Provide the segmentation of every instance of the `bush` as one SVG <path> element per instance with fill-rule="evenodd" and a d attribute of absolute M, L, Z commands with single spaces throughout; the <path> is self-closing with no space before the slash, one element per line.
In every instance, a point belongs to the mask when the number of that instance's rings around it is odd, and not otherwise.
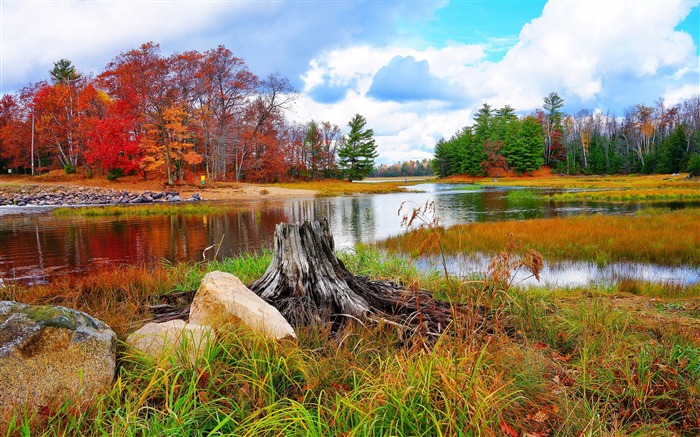
<path fill-rule="evenodd" d="M 70 175 L 71 174 L 76 173 L 76 167 L 71 165 L 72 164 L 66 164 L 64 167 L 64 171 L 66 175 Z"/>
<path fill-rule="evenodd" d="M 123 169 L 119 168 L 114 168 L 116 169 L 111 169 L 107 172 L 106 179 L 110 181 L 114 181 L 123 176 L 124 174 Z"/>
<path fill-rule="evenodd" d="M 690 176 L 700 176 L 700 155 L 696 154 L 691 157 L 688 164 L 687 170 L 690 174 Z"/>

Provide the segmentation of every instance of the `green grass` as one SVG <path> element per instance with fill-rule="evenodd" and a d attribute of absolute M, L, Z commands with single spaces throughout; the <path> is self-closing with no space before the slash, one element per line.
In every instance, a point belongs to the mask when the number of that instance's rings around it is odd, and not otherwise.
<path fill-rule="evenodd" d="M 507 195 L 508 201 L 512 201 L 517 202 L 541 200 L 546 199 L 546 197 L 540 194 L 538 191 L 530 189 L 519 189 L 515 190 L 510 190 Z"/>
<path fill-rule="evenodd" d="M 184 204 L 150 204 L 146 205 L 79 207 L 75 208 L 63 207 L 57 208 L 52 211 L 53 214 L 59 216 L 81 216 L 88 217 L 111 216 L 139 216 L 162 215 L 196 215 L 217 214 L 224 213 L 231 210 L 232 206 L 228 205 L 214 205 L 207 203 L 186 203 Z"/>
<path fill-rule="evenodd" d="M 171 359 L 155 363 L 119 344 L 119 374 L 111 389 L 86 409 L 67 404 L 36 414 L 17 412 L 6 427 L 6 435 L 181 436 L 235 435 L 240 436 L 459 436 L 504 435 L 510 429 L 519 435 L 697 435 L 700 431 L 700 337 L 700 302 L 695 299 L 662 296 L 663 290 L 650 288 L 647 296 L 638 296 L 621 289 L 500 289 L 492 313 L 493 330 L 476 335 L 465 326 L 453 325 L 428 350 L 410 342 L 404 345 L 393 326 L 350 325 L 333 335 L 325 325 L 299 328 L 297 341 L 270 342 L 241 327 L 220 332 L 217 340 L 194 366 Z M 93 273 L 90 278 L 64 279 L 52 285 L 30 289 L 14 286 L 0 290 L 0 298 L 32 302 L 50 302 L 83 309 L 126 326 L 148 315 L 143 307 L 154 295 L 195 288 L 204 273 L 214 268 L 229 271 L 249 282 L 262 275 L 270 259 L 269 252 L 210 263 L 163 265 L 150 269 L 132 267 Z M 487 278 L 465 284 L 436 275 L 424 276 L 407 260 L 384 256 L 367 247 L 341 255 L 344 263 L 353 272 L 440 292 L 454 300 L 477 302 L 487 293 Z M 125 338 L 128 330 L 121 329 L 118 337 Z"/>

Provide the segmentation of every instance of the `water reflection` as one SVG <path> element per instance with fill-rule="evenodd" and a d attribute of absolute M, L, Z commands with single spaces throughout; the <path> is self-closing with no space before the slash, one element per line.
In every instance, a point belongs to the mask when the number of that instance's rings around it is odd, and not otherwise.
<path fill-rule="evenodd" d="M 620 262 L 612 263 L 602 266 L 593 263 L 578 261 L 571 261 L 549 262 L 545 261 L 539 281 L 523 268 L 514 275 L 513 284 L 528 286 L 576 287 L 597 284 L 614 284 L 625 279 L 633 279 L 641 281 L 674 284 L 684 286 L 689 286 L 700 284 L 700 267 L 682 266 L 664 266 L 651 264 Z M 463 277 L 471 277 L 475 275 L 483 275 L 487 270 L 491 257 L 481 254 L 472 254 L 447 257 L 445 264 L 449 273 Z M 424 257 L 414 261 L 419 268 L 428 271 L 437 271 L 442 272 L 442 260 L 431 257 Z"/>
<path fill-rule="evenodd" d="M 415 192 L 310 199 L 266 200 L 221 204 L 227 207 L 226 213 L 195 216 L 95 217 L 91 218 L 58 216 L 47 214 L 7 214 L 13 210 L 0 206 L 0 280 L 23 280 L 34 283 L 44 282 L 54 276 L 72 272 L 83 272 L 103 265 L 126 264 L 148 264 L 162 261 L 201 260 L 204 249 L 216 243 L 219 257 L 232 256 L 243 252 L 271 248 L 276 223 L 328 218 L 337 249 L 352 248 L 357 242 L 371 242 L 403 232 L 399 210 L 404 205 L 401 215 L 428 202 L 434 202 L 436 213 L 444 226 L 477 221 L 512 220 L 597 213 L 614 214 L 631 213 L 650 206 L 650 203 L 630 204 L 614 204 L 598 202 L 557 203 L 541 200 L 514 201 L 508 198 L 508 188 L 487 188 L 465 185 L 422 184 L 411 188 Z M 685 207 L 689 205 L 681 202 L 673 207 Z M 206 254 L 213 257 L 214 249 Z"/>

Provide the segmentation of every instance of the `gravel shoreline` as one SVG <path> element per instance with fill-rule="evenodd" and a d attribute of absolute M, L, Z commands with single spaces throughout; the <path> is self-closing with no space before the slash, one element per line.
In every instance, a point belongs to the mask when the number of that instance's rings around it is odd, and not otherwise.
<path fill-rule="evenodd" d="M 182 199 L 179 192 L 169 191 L 156 192 L 146 191 L 139 193 L 121 190 L 84 187 L 57 186 L 53 187 L 28 187 L 22 186 L 15 189 L 0 189 L 0 206 L 15 206 L 19 207 L 32 206 L 92 205 L 108 205 L 154 203 L 172 203 L 186 201 L 199 201 L 203 198 L 197 193 L 186 199 Z"/>

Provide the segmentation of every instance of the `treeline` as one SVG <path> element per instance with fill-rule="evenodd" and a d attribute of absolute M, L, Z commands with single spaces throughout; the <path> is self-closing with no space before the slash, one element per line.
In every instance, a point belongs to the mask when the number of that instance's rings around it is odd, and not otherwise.
<path fill-rule="evenodd" d="M 447 140 L 442 139 L 436 144 L 433 164 L 434 172 L 442 178 L 453 174 L 493 175 L 513 172 L 519 174 L 534 171 L 545 165 L 562 174 L 676 173 L 688 171 L 695 175 L 700 174 L 700 96 L 696 96 L 680 104 L 670 107 L 665 106 L 663 100 L 657 100 L 654 106 L 637 105 L 626 110 L 623 117 L 616 117 L 611 114 L 584 110 L 572 115 L 563 112 L 564 102 L 558 94 L 552 93 L 544 98 L 544 106 L 533 114 L 520 118 L 510 106 L 495 110 L 485 103 L 474 117 L 474 124 L 464 128 Z"/>
<path fill-rule="evenodd" d="M 422 160 L 414 160 L 399 162 L 392 164 L 382 164 L 375 166 L 370 174 L 370 177 L 399 177 L 422 176 L 429 176 L 433 175 L 432 162 L 426 158 Z"/>
<path fill-rule="evenodd" d="M 338 159 L 340 149 L 345 145 L 345 137 L 338 126 L 324 121 L 313 121 L 303 124 L 289 122 L 285 116 L 298 95 L 287 79 L 275 73 L 261 79 L 250 71 L 245 62 L 223 46 L 203 52 L 191 51 L 164 56 L 156 43 L 146 43 L 139 48 L 117 55 L 96 78 L 81 75 L 67 59 L 56 62 L 47 81 L 29 85 L 16 94 L 3 95 L 0 101 L 0 167 L 26 173 L 32 166 L 40 170 L 62 168 L 70 172 L 82 167 L 87 174 L 105 174 L 110 178 L 139 173 L 145 177 L 165 177 L 169 182 L 197 178 L 199 173 L 205 173 L 210 180 L 244 180 L 260 182 L 296 179 L 312 179 L 341 176 Z"/>

